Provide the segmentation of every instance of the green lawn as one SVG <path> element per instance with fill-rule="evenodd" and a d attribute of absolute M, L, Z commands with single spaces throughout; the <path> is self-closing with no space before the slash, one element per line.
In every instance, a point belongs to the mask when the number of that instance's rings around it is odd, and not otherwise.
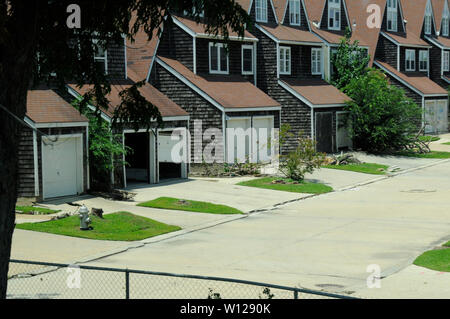
<path fill-rule="evenodd" d="M 42 232 L 68 236 L 100 240 L 125 241 L 133 241 L 140 240 L 171 232 L 180 230 L 181 228 L 177 226 L 168 225 L 154 220 L 139 216 L 134 215 L 128 212 L 119 212 L 105 215 L 103 219 L 95 216 L 91 216 L 93 230 L 83 231 L 79 229 L 80 223 L 78 215 L 73 216 L 58 220 L 39 223 L 28 223 L 16 225 L 16 228 L 26 230 Z"/>
<path fill-rule="evenodd" d="M 280 191 L 285 191 L 290 192 L 301 193 L 318 194 L 327 193 L 333 191 L 332 187 L 322 184 L 318 183 L 300 182 L 297 184 L 292 184 L 293 181 L 288 179 L 284 179 L 288 184 L 272 184 L 272 181 L 276 180 L 280 180 L 280 178 L 272 177 L 265 177 L 263 178 L 255 179 L 239 183 L 237 185 L 253 187 L 269 189 Z"/>
<path fill-rule="evenodd" d="M 443 248 L 441 249 L 437 249 L 425 252 L 414 261 L 415 265 L 427 268 L 438 271 L 450 272 L 450 248 Z M 450 242 L 443 246 L 450 247 Z"/>
<path fill-rule="evenodd" d="M 179 210 L 195 212 L 203 213 L 220 214 L 243 214 L 243 212 L 235 208 L 224 205 L 219 205 L 207 202 L 180 199 L 168 197 L 161 197 L 154 200 L 138 204 L 138 206 L 174 210 Z"/>
<path fill-rule="evenodd" d="M 447 143 L 441 143 L 444 145 L 450 145 L 450 142 L 445 142 Z"/>
<path fill-rule="evenodd" d="M 410 152 L 400 152 L 395 155 L 403 156 L 421 158 L 440 159 L 446 159 L 450 158 L 450 152 L 432 151 L 431 152 L 423 154 L 421 154 Z"/>
<path fill-rule="evenodd" d="M 322 166 L 325 168 L 343 170 L 356 172 L 369 174 L 380 175 L 385 175 L 389 166 L 373 163 L 361 163 L 359 164 L 335 165 L 328 165 Z"/>
<path fill-rule="evenodd" d="M 39 207 L 27 206 L 16 206 L 16 211 L 20 211 L 24 214 L 30 214 L 33 212 L 38 212 L 45 215 L 58 213 L 61 210 L 53 210 Z"/>
<path fill-rule="evenodd" d="M 441 138 L 436 136 L 432 136 L 426 135 L 428 136 L 419 136 L 419 140 L 425 142 L 433 142 L 441 140 L 439 139 Z"/>

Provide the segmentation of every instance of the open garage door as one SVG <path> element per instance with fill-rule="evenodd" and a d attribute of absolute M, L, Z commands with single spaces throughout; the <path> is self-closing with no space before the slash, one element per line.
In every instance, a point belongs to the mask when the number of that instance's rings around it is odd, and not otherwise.
<path fill-rule="evenodd" d="M 331 153 L 333 152 L 333 112 L 317 112 L 315 115 L 315 138 L 317 143 L 316 148 L 318 152 Z"/>
<path fill-rule="evenodd" d="M 42 140 L 42 171 L 43 193 L 44 199 L 58 197 L 74 195 L 82 192 L 83 174 L 83 162 L 82 139 L 81 135 L 78 137 L 68 137 L 60 136 L 50 139 L 44 137 Z"/>
<path fill-rule="evenodd" d="M 149 133 L 145 132 L 139 133 L 134 132 L 132 133 L 125 133 L 125 145 L 128 149 L 125 160 L 128 164 L 126 167 L 126 176 L 127 182 L 141 182 L 150 183 L 150 163 L 149 159 L 150 157 L 149 146 L 150 148 Z"/>

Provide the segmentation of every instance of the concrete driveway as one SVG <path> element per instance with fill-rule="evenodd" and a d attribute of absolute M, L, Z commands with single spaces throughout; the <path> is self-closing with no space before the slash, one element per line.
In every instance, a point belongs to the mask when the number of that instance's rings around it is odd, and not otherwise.
<path fill-rule="evenodd" d="M 382 277 L 390 276 L 409 266 L 418 255 L 450 238 L 450 211 L 449 207 L 450 183 L 450 161 L 441 164 L 380 181 L 366 186 L 345 191 L 331 193 L 286 205 L 270 212 L 254 214 L 247 218 L 191 233 L 135 249 L 99 260 L 92 264 L 111 266 L 238 278 L 346 293 L 357 295 L 366 289 L 367 267 L 373 264 L 380 265 Z M 421 294 L 423 281 L 413 282 L 408 297 L 426 297 Z M 395 297 L 396 284 L 382 288 L 377 296 Z M 449 276 L 441 279 L 450 287 Z M 448 291 L 443 291 L 441 297 L 450 298 Z"/>

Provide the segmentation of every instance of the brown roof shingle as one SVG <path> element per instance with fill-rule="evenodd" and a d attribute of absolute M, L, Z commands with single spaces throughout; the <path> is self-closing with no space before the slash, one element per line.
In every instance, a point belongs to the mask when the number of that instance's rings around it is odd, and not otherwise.
<path fill-rule="evenodd" d="M 136 78 L 131 77 L 129 72 L 129 76 L 133 81 L 138 82 L 142 80 L 146 79 L 152 60 L 154 56 L 158 41 L 158 32 L 156 29 L 153 33 L 151 40 L 148 39 L 147 33 L 141 30 L 135 35 L 133 44 L 129 39 L 126 43 L 127 57 L 127 68 L 135 72 L 133 74 Z"/>
<path fill-rule="evenodd" d="M 29 90 L 27 93 L 27 111 L 26 116 L 36 123 L 60 123 L 83 122 L 88 122 L 88 119 L 56 93 L 55 91 L 49 88 L 39 88 L 41 89 Z"/>
<path fill-rule="evenodd" d="M 321 44 L 322 42 L 320 38 L 316 36 L 311 32 L 298 29 L 283 25 L 275 26 L 277 27 L 261 25 L 262 28 L 271 34 L 279 40 L 284 41 L 304 42 Z"/>
<path fill-rule="evenodd" d="M 346 102 L 351 100 L 349 97 L 340 91 L 335 87 L 329 84 L 325 80 L 315 79 L 302 80 L 296 79 L 281 80 L 288 85 L 299 94 L 307 100 L 314 106 L 334 105 L 338 105 L 345 104 Z"/>
<path fill-rule="evenodd" d="M 204 92 L 224 108 L 232 108 L 236 109 L 243 108 L 257 108 L 280 107 L 280 104 L 271 98 L 258 88 L 239 75 L 196 75 L 190 70 L 178 61 L 169 58 L 157 56 L 159 59 L 177 72 L 194 85 Z"/>
<path fill-rule="evenodd" d="M 398 71 L 394 68 L 388 64 L 380 61 L 375 61 L 377 65 L 381 66 L 381 69 L 400 79 L 408 84 L 420 92 L 424 95 L 448 95 L 447 91 L 427 77 L 425 74 L 414 73 L 410 74 L 406 74 Z"/>
<path fill-rule="evenodd" d="M 149 83 L 144 83 L 146 84 L 138 89 L 141 95 L 158 108 L 162 117 L 168 117 L 187 116 L 188 113 Z M 129 81 L 122 84 L 115 84 L 111 85 L 111 91 L 107 98 L 110 102 L 110 106 L 108 110 L 103 110 L 109 117 L 113 117 L 115 108 L 119 106 L 121 102 L 120 92 L 131 87 L 133 83 Z M 70 87 L 81 95 L 83 95 L 92 89 L 94 85 L 85 85 L 79 89 L 76 85 L 69 84 Z"/>

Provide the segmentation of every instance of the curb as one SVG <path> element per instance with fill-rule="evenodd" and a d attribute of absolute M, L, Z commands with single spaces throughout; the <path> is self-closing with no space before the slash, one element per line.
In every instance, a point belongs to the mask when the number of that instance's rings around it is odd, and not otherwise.
<path fill-rule="evenodd" d="M 114 255 L 122 253 L 132 249 L 140 248 L 146 245 L 160 242 L 188 234 L 194 232 L 210 228 L 242 219 L 247 218 L 252 215 L 259 214 L 272 211 L 282 206 L 285 206 L 291 203 L 297 202 L 327 194 L 331 194 L 335 192 L 341 192 L 350 190 L 354 188 L 371 184 L 415 171 L 439 165 L 450 161 L 450 159 L 446 159 L 404 170 L 402 171 L 375 178 L 364 182 L 360 182 L 352 185 L 346 186 L 332 192 L 321 194 L 311 194 L 295 199 L 279 203 L 267 208 L 257 209 L 248 212 L 243 215 L 235 216 L 237 217 L 226 218 L 197 226 L 189 229 L 183 229 L 179 231 L 154 237 L 137 242 L 122 248 L 115 249 L 84 258 L 73 262 L 72 264 L 78 264 L 91 262 Z"/>

